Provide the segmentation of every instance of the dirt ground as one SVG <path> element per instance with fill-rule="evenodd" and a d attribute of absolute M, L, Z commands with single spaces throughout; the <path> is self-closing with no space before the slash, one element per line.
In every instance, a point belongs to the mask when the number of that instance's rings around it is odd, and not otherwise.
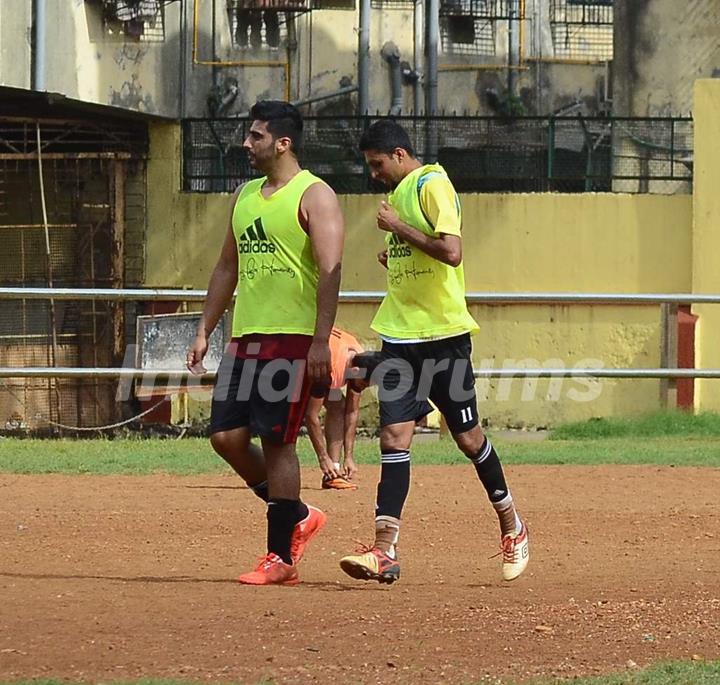
<path fill-rule="evenodd" d="M 365 466 L 356 493 L 321 491 L 317 471 L 305 470 L 303 498 L 326 509 L 330 523 L 309 548 L 301 569 L 302 584 L 289 588 L 253 588 L 239 585 L 233 578 L 251 567 L 264 548 L 264 508 L 232 475 L 193 477 L 0 476 L 0 680 L 45 677 L 101 682 L 150 676 L 253 683 L 265 677 L 281 683 L 470 683 L 497 676 L 523 680 L 539 674 L 567 676 L 603 673 L 670 659 L 717 659 L 720 655 L 720 470 L 644 467 L 516 467 L 508 469 L 510 484 L 531 529 L 531 563 L 525 577 L 503 585 L 500 575 L 495 518 L 470 467 L 416 467 L 400 547 L 402 579 L 391 587 L 354 581 L 341 573 L 337 560 L 371 535 L 376 468 Z"/>

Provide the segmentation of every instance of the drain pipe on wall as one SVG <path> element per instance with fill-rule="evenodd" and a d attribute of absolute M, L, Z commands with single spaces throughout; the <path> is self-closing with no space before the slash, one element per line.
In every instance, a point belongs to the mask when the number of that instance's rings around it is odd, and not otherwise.
<path fill-rule="evenodd" d="M 370 24 L 371 0 L 360 0 L 359 19 L 358 46 L 358 111 L 359 115 L 364 115 L 368 113 L 369 107 L 369 73 L 370 39 Z"/>
<path fill-rule="evenodd" d="M 33 0 L 32 9 L 32 62 L 31 89 L 37 91 L 46 91 L 45 75 L 46 53 L 46 30 L 47 26 L 46 7 L 46 0 Z"/>
<path fill-rule="evenodd" d="M 439 0 L 426 0 L 426 51 L 427 67 L 425 72 L 426 78 L 425 82 L 426 86 L 425 94 L 426 98 L 426 115 L 433 116 L 438 115 L 438 67 L 439 29 Z M 437 161 L 439 131 L 438 122 L 431 119 L 426 121 L 426 135 L 423 159 L 424 163 L 432 163 Z"/>
<path fill-rule="evenodd" d="M 427 0 L 426 4 L 427 10 L 427 16 L 426 27 L 427 31 L 426 52 L 427 66 L 426 73 L 426 113 L 430 115 L 435 115 L 438 111 L 438 57 L 439 35 L 439 0 Z"/>
<path fill-rule="evenodd" d="M 423 51 L 424 11 L 424 4 L 423 0 L 415 0 L 414 11 L 414 25 L 413 68 L 418 77 L 413 86 L 413 107 L 414 113 L 417 117 L 422 110 L 422 88 L 420 75 L 423 69 L 422 60 Z"/>
<path fill-rule="evenodd" d="M 381 52 L 382 57 L 386 60 L 390 68 L 391 94 L 391 106 L 389 111 L 389 115 L 394 116 L 401 115 L 403 103 L 402 78 L 400 60 L 400 51 L 396 44 L 388 40 L 383 46 Z"/>
<path fill-rule="evenodd" d="M 519 0 L 509 0 L 508 5 L 508 58 L 508 68 L 507 81 L 508 95 L 514 98 L 517 94 L 517 69 L 519 65 L 520 44 L 519 39 L 519 32 L 517 23 L 519 18 Z"/>

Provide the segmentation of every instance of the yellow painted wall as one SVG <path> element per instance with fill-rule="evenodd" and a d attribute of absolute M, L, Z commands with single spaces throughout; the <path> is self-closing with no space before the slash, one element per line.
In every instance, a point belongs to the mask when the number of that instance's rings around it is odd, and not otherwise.
<path fill-rule="evenodd" d="M 465 220 L 464 256 L 468 291 L 629 292 L 691 292 L 692 197 L 607 194 L 483 194 L 462 196 Z M 472 306 L 482 329 L 475 339 L 474 364 L 494 367 L 557 366 L 655 367 L 660 364 L 659 308 L 642 306 Z M 205 288 L 228 225 L 230 195 L 179 193 L 179 133 L 175 125 L 153 125 L 148 180 L 149 193 L 146 286 Z M 586 380 L 479 382 L 480 413 L 500 425 L 551 425 L 563 420 L 636 413 L 659 408 L 659 381 L 605 380 L 589 388 Z M 380 196 L 339 196 L 348 223 L 342 289 L 347 290 L 384 290 L 384 271 L 375 261 L 384 239 L 373 223 Z M 369 327 L 376 304 L 341 305 L 338 321 L 373 348 L 379 343 Z"/>
<path fill-rule="evenodd" d="M 707 79 L 696 81 L 694 113 L 695 122 L 693 220 L 693 293 L 720 293 L 720 196 L 717 191 L 720 181 L 720 81 Z M 696 334 L 696 367 L 701 368 L 720 368 L 720 348 L 718 332 L 720 328 L 720 305 L 699 305 L 692 308 L 700 317 Z M 720 411 L 720 380 L 696 380 L 695 404 L 698 409 Z"/>

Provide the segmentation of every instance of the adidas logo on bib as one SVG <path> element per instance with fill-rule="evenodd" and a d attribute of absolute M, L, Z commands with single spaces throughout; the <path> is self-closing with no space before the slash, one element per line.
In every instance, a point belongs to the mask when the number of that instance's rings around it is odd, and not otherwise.
<path fill-rule="evenodd" d="M 238 244 L 238 252 L 241 254 L 271 254 L 275 252 L 276 248 L 275 244 L 268 239 L 263 226 L 261 218 L 257 218 L 252 225 L 248 226 L 240 237 Z"/>
<path fill-rule="evenodd" d="M 401 238 L 395 234 L 390 235 L 390 246 L 388 250 L 388 257 L 391 258 L 408 257 L 412 255 L 411 247 Z"/>

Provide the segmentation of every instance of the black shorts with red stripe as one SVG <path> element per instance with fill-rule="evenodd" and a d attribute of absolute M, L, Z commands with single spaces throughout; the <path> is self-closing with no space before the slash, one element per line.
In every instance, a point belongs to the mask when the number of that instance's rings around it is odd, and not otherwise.
<path fill-rule="evenodd" d="M 254 434 L 281 443 L 292 443 L 296 442 L 304 417 L 310 395 L 310 386 L 306 373 L 306 358 L 311 340 L 310 336 L 254 335 L 235 339 L 229 344 L 218 371 L 218 379 L 213 393 L 210 434 L 246 427 Z"/>

